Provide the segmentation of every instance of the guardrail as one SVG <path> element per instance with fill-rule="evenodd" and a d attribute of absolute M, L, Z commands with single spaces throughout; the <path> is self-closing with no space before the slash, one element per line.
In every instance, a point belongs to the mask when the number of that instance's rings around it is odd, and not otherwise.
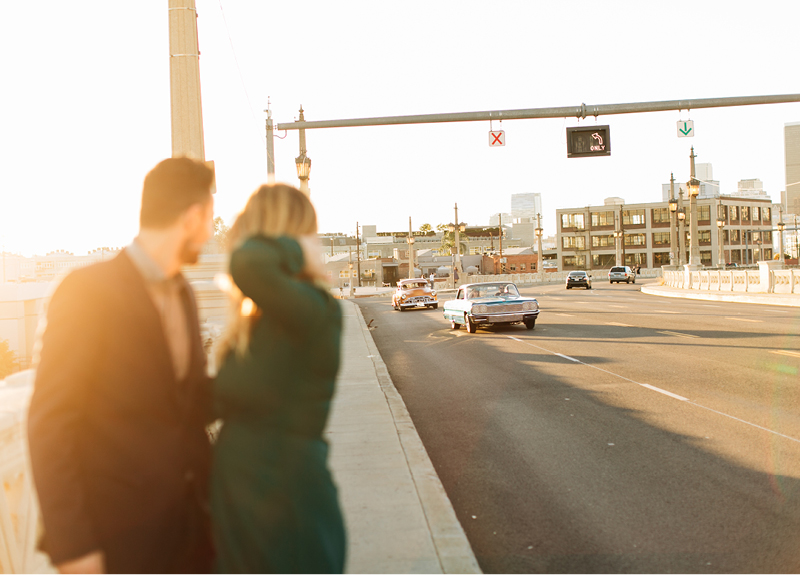
<path fill-rule="evenodd" d="M 493 274 L 485 275 L 475 274 L 469 275 L 463 283 L 477 283 L 499 281 L 507 281 L 512 282 L 518 285 L 531 285 L 541 283 L 564 283 L 569 271 L 562 271 L 560 272 L 526 273 L 510 274 Z M 650 268 L 646 269 L 642 269 L 640 274 L 636 276 L 639 279 L 661 277 L 663 271 L 659 268 Z M 600 270 L 583 270 L 593 276 L 593 282 L 608 280 L 608 269 Z"/>
<path fill-rule="evenodd" d="M 759 262 L 759 270 L 665 270 L 663 274 L 665 286 L 676 288 L 703 291 L 746 293 L 800 294 L 800 269 L 782 269 L 779 262 Z"/>
<path fill-rule="evenodd" d="M 0 573 L 30 573 L 53 572 L 53 567 L 49 564 L 45 555 L 36 551 L 36 542 L 39 512 L 29 466 L 25 426 L 27 408 L 33 388 L 33 370 L 27 370 L 13 375 L 0 382 L 0 478 L 2 485 L 0 492 Z"/>

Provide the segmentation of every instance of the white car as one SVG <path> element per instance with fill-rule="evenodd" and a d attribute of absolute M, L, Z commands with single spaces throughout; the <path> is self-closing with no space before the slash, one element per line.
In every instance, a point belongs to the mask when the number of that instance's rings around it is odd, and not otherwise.
<path fill-rule="evenodd" d="M 611 268 L 608 275 L 610 284 L 622 282 L 635 284 L 636 276 L 629 266 L 616 266 Z"/>

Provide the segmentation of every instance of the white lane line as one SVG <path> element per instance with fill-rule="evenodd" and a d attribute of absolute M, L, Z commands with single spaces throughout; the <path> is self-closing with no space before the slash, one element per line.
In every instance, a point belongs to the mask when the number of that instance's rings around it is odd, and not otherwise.
<path fill-rule="evenodd" d="M 554 354 L 555 355 L 571 361 L 573 362 L 580 363 L 584 363 L 579 360 L 562 354 L 553 352 Z"/>
<path fill-rule="evenodd" d="M 676 332 L 666 331 L 660 331 L 656 333 L 678 337 L 689 338 L 699 338 L 699 336 L 688 334 Z"/>
<path fill-rule="evenodd" d="M 773 313 L 779 313 L 783 314 L 788 313 L 788 312 L 784 310 L 779 310 L 765 309 L 762 311 L 765 311 Z"/>
<path fill-rule="evenodd" d="M 676 314 L 678 314 L 682 312 L 667 310 L 652 310 L 656 313 Z"/>
<path fill-rule="evenodd" d="M 762 320 L 757 320 L 741 318 L 731 317 L 727 317 L 724 319 L 730 320 L 746 322 L 755 323 L 762 323 Z"/>
<path fill-rule="evenodd" d="M 685 402 L 689 405 L 692 405 L 745 424 L 800 444 L 800 439 L 792 437 L 753 423 L 705 406 L 678 395 L 648 384 L 643 384 L 591 364 L 589 364 L 576 360 L 580 364 L 597 370 L 637 385 Z M 542 347 L 524 341 L 520 341 L 525 345 L 536 348 L 555 355 L 562 355 Z M 517 339 L 510 336 L 506 336 L 512 339 Z"/>
<path fill-rule="evenodd" d="M 612 322 L 606 322 L 606 325 L 616 326 L 623 327 L 634 327 L 631 325 L 622 323 Z"/>
<path fill-rule="evenodd" d="M 573 314 L 557 313 L 553 313 L 553 315 L 568 317 L 574 317 L 574 315 Z"/>
<path fill-rule="evenodd" d="M 672 397 L 681 401 L 688 401 L 688 398 L 678 395 L 652 385 L 648 384 L 640 384 L 639 385 L 665 395 Z"/>
<path fill-rule="evenodd" d="M 800 353 L 786 350 L 770 350 L 769 353 L 788 356 L 792 357 L 796 357 L 800 358 Z"/>
<path fill-rule="evenodd" d="M 710 304 L 700 304 L 701 306 L 708 307 L 712 307 L 717 308 L 722 306 Z"/>

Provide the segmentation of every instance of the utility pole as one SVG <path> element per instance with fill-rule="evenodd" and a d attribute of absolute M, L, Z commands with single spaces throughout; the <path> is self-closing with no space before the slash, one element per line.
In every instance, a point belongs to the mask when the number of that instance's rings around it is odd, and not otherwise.
<path fill-rule="evenodd" d="M 621 229 L 621 209 L 620 212 L 615 214 L 615 230 L 614 234 L 615 242 L 615 266 L 622 266 L 623 264 L 621 249 L 622 234 Z"/>
<path fill-rule="evenodd" d="M 186 156 L 201 161 L 205 161 L 201 97 L 199 71 L 199 56 L 195 0 L 169 0 L 168 8 L 169 18 L 170 85 L 171 109 L 172 157 Z"/>
<path fill-rule="evenodd" d="M 455 243 L 454 270 L 454 288 L 456 287 L 455 276 L 456 273 L 460 272 L 464 273 L 461 269 L 460 254 L 460 225 L 458 217 L 458 210 L 456 202 L 454 207 L 455 213 L 455 220 L 454 239 Z M 459 273 L 459 278 L 460 280 L 461 273 Z"/>
<path fill-rule="evenodd" d="M 537 227 L 536 231 L 537 241 L 537 251 L 538 255 L 537 260 L 537 272 L 542 273 L 543 271 L 543 254 L 542 239 L 543 229 L 541 225 L 541 213 L 537 213 Z"/>
<path fill-rule="evenodd" d="M 499 243 L 500 263 L 501 273 L 505 272 L 503 261 L 503 256 L 502 239 L 503 235 L 502 218 L 502 213 L 498 214 L 499 220 Z"/>
<path fill-rule="evenodd" d="M 267 113 L 266 126 L 266 142 L 267 160 L 268 182 L 270 184 L 275 184 L 274 144 L 274 127 L 269 99 L 268 100 L 268 108 L 264 111 Z"/>
<path fill-rule="evenodd" d="M 414 259 L 413 248 L 414 240 L 412 226 L 412 220 L 409 216 L 409 230 L 407 240 L 408 248 L 409 270 L 409 279 L 415 279 L 414 266 Z"/>
<path fill-rule="evenodd" d="M 677 215 L 674 209 L 676 206 L 675 201 L 674 178 L 674 174 L 671 172 L 670 183 L 669 212 L 670 212 L 670 266 L 676 266 L 676 241 L 677 237 L 676 220 Z"/>
<path fill-rule="evenodd" d="M 358 287 L 361 287 L 360 279 L 361 275 L 360 270 L 360 253 L 361 255 L 360 248 L 360 231 L 359 224 L 357 221 L 356 232 L 357 232 L 356 236 L 357 250 L 357 270 L 358 284 L 357 282 Z"/>

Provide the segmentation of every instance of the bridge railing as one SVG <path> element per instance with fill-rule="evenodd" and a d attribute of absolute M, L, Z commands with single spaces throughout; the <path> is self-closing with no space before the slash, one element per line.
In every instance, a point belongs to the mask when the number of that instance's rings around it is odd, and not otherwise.
<path fill-rule="evenodd" d="M 800 294 L 800 269 L 783 269 L 776 266 L 771 262 L 759 262 L 759 270 L 663 270 L 664 285 L 676 288 L 704 291 L 743 293 L 763 293 Z"/>

